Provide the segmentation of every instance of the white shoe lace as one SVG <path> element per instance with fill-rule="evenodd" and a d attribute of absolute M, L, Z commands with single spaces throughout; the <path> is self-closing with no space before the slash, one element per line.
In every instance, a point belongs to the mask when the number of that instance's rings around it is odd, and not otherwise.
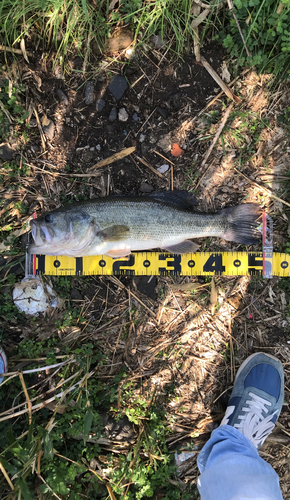
<path fill-rule="evenodd" d="M 267 400 L 249 391 L 249 395 L 253 399 L 245 401 L 247 406 L 242 408 L 244 415 L 237 416 L 240 421 L 233 426 L 238 430 L 258 448 L 265 440 L 272 431 L 275 426 L 275 423 L 271 421 L 273 417 L 278 411 L 278 410 L 265 417 L 263 416 L 262 412 L 266 413 L 270 410 L 266 407 L 272 404 Z"/>

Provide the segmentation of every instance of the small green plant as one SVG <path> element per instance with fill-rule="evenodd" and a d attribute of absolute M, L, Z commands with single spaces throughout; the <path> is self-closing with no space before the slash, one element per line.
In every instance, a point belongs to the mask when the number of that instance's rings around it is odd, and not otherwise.
<path fill-rule="evenodd" d="M 10 124 L 13 120 L 13 122 L 19 124 L 23 124 L 25 120 L 28 116 L 28 112 L 26 112 L 21 103 L 20 97 L 21 93 L 25 91 L 25 85 L 19 83 L 17 87 L 15 86 L 9 87 L 9 83 L 8 80 L 3 80 L 5 81 L 0 82 L 0 99 L 1 103 L 0 110 L 0 135 L 4 138 L 8 138 L 10 131 Z"/>
<path fill-rule="evenodd" d="M 281 4 L 275 0 L 234 0 L 235 13 L 238 20 L 251 56 L 247 57 L 243 42 L 240 35 L 235 20 L 230 16 L 223 29 L 219 30 L 218 37 L 232 57 L 237 60 L 236 67 L 245 65 L 256 66 L 259 72 L 271 72 L 278 76 L 285 78 L 289 74 L 290 52 L 290 35 L 289 31 L 290 19 L 290 0 L 282 0 Z"/>

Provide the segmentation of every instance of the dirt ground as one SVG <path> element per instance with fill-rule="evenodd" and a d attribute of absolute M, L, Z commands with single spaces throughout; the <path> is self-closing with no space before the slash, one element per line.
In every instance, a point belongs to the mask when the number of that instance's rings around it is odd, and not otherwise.
<path fill-rule="evenodd" d="M 23 183 L 23 190 L 10 191 L 9 202 L 21 198 L 27 207 L 29 217 L 35 210 L 39 214 L 69 201 L 99 196 L 130 193 L 138 195 L 170 189 L 187 189 L 195 192 L 201 209 L 210 212 L 248 200 L 259 204 L 274 218 L 274 251 L 284 250 L 288 231 L 288 206 L 270 196 L 271 190 L 280 198 L 288 166 L 289 136 L 276 119 L 289 103 L 289 90 L 282 84 L 273 92 L 268 92 L 269 76 L 257 75 L 254 70 L 245 71 L 238 79 L 234 91 L 243 100 L 235 108 L 235 115 L 204 166 L 202 162 L 224 113 L 230 104 L 215 81 L 190 53 L 182 60 L 173 60 L 166 48 L 156 48 L 153 44 L 136 54 L 127 66 L 122 56 L 113 62 L 108 58 L 103 61 L 104 70 L 95 75 L 92 67 L 85 79 L 80 69 L 78 58 L 71 61 L 71 70 L 64 74 L 52 72 L 51 61 L 36 59 L 29 64 L 20 63 L 18 69 L 27 86 L 26 97 L 27 106 L 34 104 L 41 120 L 44 115 L 56 125 L 53 138 L 47 140 L 45 150 L 42 145 L 35 112 L 31 114 L 30 141 L 14 154 L 31 167 Z M 275 430 L 259 452 L 279 473 L 284 500 L 290 499 L 290 474 L 289 465 L 290 427 L 288 415 L 290 361 L 288 304 L 284 282 L 277 278 L 265 281 L 259 277 L 216 277 L 217 300 L 211 305 L 211 282 L 204 277 L 188 278 L 158 277 L 94 277 L 87 279 L 72 278 L 66 300 L 81 306 L 87 321 L 84 328 L 77 325 L 56 329 L 54 321 L 62 316 L 63 310 L 54 311 L 45 319 L 36 319 L 39 340 L 55 333 L 64 343 L 89 338 L 107 353 L 109 368 L 103 366 L 98 373 L 99 377 L 113 377 L 125 364 L 133 381 L 143 382 L 135 387 L 135 397 L 153 394 L 166 406 L 169 427 L 173 432 L 168 439 L 169 451 L 191 443 L 195 450 L 195 455 L 181 477 L 187 483 L 197 480 L 196 456 L 214 428 L 219 424 L 227 404 L 236 371 L 244 359 L 253 352 L 262 351 L 279 356 L 285 371 L 285 405 Z M 97 170 L 89 177 L 73 177 L 73 174 L 87 174 L 93 165 L 126 147 L 135 146 L 136 150 L 132 155 Z M 214 43 L 203 49 L 203 55 L 220 75 L 224 55 Z M 121 99 L 117 101 L 108 88 L 113 76 L 124 73 L 129 85 Z M 209 238 L 199 241 L 202 250 L 230 250 L 242 248 L 236 244 Z M 13 345 L 32 334 L 31 323 L 21 325 L 7 324 Z M 127 121 L 108 120 L 113 107 L 127 110 Z M 95 84 L 92 104 L 85 104 L 87 77 Z M 170 153 L 174 141 L 185 151 L 178 159 Z M 121 335 L 128 313 L 130 326 L 126 338 Z M 20 224 L 16 213 L 10 210 L 10 218 L 18 229 Z M 19 280 L 24 273 L 19 265 L 12 268 Z M 173 384 L 175 396 L 169 403 L 166 394 Z M 106 103 L 101 111 L 96 110 L 96 103 L 101 98 Z M 186 283 L 194 284 L 188 292 L 179 287 Z M 170 165 L 164 173 L 155 173 L 162 165 Z M 4 255 L 5 266 L 16 261 Z M 248 155 L 246 160 L 239 163 L 244 154 Z M 1 190 L 6 191 L 4 179 Z"/>

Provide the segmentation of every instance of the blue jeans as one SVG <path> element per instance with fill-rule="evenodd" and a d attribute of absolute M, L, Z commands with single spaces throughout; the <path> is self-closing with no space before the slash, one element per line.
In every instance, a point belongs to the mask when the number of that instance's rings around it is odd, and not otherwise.
<path fill-rule="evenodd" d="M 247 500 L 251 499 L 260 500 L 283 500 L 279 484 L 279 480 L 278 476 L 272 467 L 259 456 L 258 452 L 252 443 L 241 433 L 233 427 L 228 425 L 223 425 L 213 431 L 209 440 L 200 452 L 197 462 L 201 474 L 198 479 L 198 488 L 201 496 L 201 500 Z"/>

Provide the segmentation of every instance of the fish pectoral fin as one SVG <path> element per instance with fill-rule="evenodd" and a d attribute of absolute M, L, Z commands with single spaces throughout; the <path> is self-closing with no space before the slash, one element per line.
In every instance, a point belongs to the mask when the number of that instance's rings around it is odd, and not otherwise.
<path fill-rule="evenodd" d="M 126 249 L 117 249 L 115 250 L 111 250 L 106 253 L 107 256 L 117 259 L 115 258 L 120 258 L 127 257 L 129 254 L 130 256 L 131 251 Z"/>
<path fill-rule="evenodd" d="M 189 240 L 186 240 L 182 242 L 174 245 L 163 247 L 162 248 L 162 249 L 174 254 L 180 254 L 195 253 L 199 247 L 199 245 Z"/>
<path fill-rule="evenodd" d="M 123 225 L 115 225 L 102 229 L 99 233 L 98 231 L 97 236 L 102 237 L 103 241 L 110 242 L 120 241 L 126 239 L 129 233 L 129 229 L 127 226 Z"/>

